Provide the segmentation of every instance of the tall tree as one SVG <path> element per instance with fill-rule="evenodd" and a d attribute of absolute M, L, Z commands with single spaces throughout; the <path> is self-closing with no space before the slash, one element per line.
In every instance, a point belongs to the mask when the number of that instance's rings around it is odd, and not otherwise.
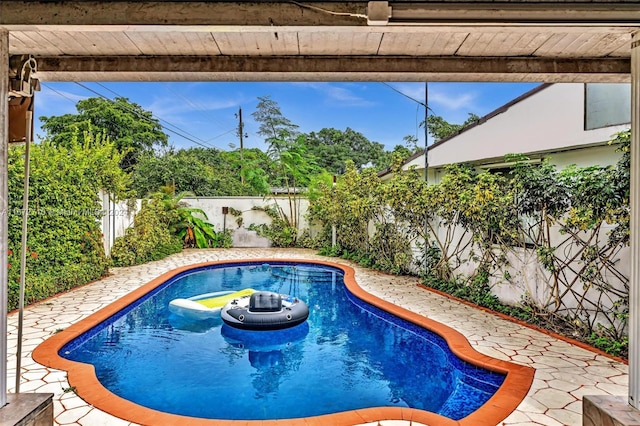
<path fill-rule="evenodd" d="M 306 142 L 308 153 L 314 156 L 318 166 L 325 169 L 334 174 L 343 174 L 346 169 L 346 161 L 350 159 L 358 170 L 368 163 L 378 166 L 384 158 L 384 146 L 377 142 L 371 142 L 361 133 L 347 127 L 344 131 L 339 130 L 332 128 L 324 128 L 317 133 L 313 132 L 306 135 Z"/>
<path fill-rule="evenodd" d="M 443 117 L 435 115 L 429 115 L 427 118 L 427 129 L 429 134 L 433 137 L 435 142 L 448 137 L 458 132 L 467 126 L 479 120 L 479 116 L 473 113 L 468 113 L 469 116 L 465 122 L 461 124 L 453 124 L 446 121 Z M 424 127 L 424 120 L 420 125 Z"/>
<path fill-rule="evenodd" d="M 293 144 L 298 133 L 298 126 L 282 115 L 280 105 L 268 95 L 262 97 L 258 97 L 259 101 L 252 115 L 257 122 L 260 123 L 258 134 L 264 137 L 268 147 L 268 154 L 274 159 L 278 159 L 281 152 L 286 150 Z"/>
<path fill-rule="evenodd" d="M 74 132 L 96 131 L 105 134 L 108 139 L 114 143 L 117 150 L 124 155 L 120 165 L 125 171 L 130 171 L 144 153 L 150 152 L 155 148 L 166 147 L 168 143 L 168 136 L 164 133 L 158 120 L 153 117 L 152 113 L 143 109 L 140 105 L 130 102 L 127 98 L 119 97 L 112 101 L 104 98 L 95 97 L 79 101 L 76 106 L 78 114 L 67 114 L 60 116 L 40 117 L 42 128 L 46 133 L 45 138 L 57 146 L 69 146 L 71 142 Z"/>
<path fill-rule="evenodd" d="M 262 151 L 254 149 L 245 150 L 244 154 L 245 168 L 245 184 L 241 183 L 240 174 L 239 151 L 225 152 L 216 149 L 192 148 L 175 151 L 170 151 L 162 155 L 146 155 L 141 158 L 133 169 L 132 176 L 135 189 L 139 197 L 145 197 L 157 191 L 164 186 L 174 187 L 176 192 L 188 192 L 198 196 L 224 196 L 257 195 L 267 194 L 269 190 L 266 173 L 260 166 L 271 161 Z"/>
<path fill-rule="evenodd" d="M 278 209 L 277 213 L 288 228 L 294 230 L 295 236 L 292 241 L 292 245 L 296 242 L 299 220 L 300 186 L 305 185 L 309 175 L 313 173 L 314 167 L 313 160 L 306 154 L 307 148 L 304 136 L 297 131 L 298 126 L 282 115 L 279 105 L 268 96 L 260 97 L 256 109 L 252 114 L 254 118 L 260 125 L 258 133 L 265 137 L 265 141 L 269 146 L 268 153 L 275 163 L 280 178 L 286 189 L 289 207 L 288 215 L 282 209 Z"/>

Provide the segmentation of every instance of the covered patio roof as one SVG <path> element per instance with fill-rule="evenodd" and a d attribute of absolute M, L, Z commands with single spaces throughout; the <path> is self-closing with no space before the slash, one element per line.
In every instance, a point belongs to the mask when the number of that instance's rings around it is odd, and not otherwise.
<path fill-rule="evenodd" d="M 505 1 L 303 1 L 63 1 L 59 2 L 3 0 L 0 4 L 0 29 L 9 30 L 9 55 L 34 55 L 38 64 L 38 78 L 44 81 L 445 81 L 630 82 L 631 35 L 640 25 L 640 9 L 636 2 L 608 0 L 596 1 L 551 1 L 527 0 Z"/>

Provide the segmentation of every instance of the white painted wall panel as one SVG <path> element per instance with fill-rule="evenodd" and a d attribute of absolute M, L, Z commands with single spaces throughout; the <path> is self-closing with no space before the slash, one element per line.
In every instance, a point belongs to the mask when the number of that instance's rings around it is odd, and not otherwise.
<path fill-rule="evenodd" d="M 584 85 L 579 83 L 568 83 L 551 85 L 530 97 L 513 105 L 508 110 L 429 150 L 429 167 L 440 167 L 447 164 L 503 158 L 505 154 L 514 153 L 556 152 L 572 148 L 582 147 L 610 140 L 613 133 L 629 128 L 628 124 L 584 131 Z"/>

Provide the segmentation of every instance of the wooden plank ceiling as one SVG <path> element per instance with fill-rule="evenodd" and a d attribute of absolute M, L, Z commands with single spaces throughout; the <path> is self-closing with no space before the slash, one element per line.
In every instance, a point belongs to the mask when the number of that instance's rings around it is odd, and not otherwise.
<path fill-rule="evenodd" d="M 34 55 L 38 64 L 38 78 L 45 81 L 122 81 L 179 80 L 262 81 L 266 80 L 307 81 L 559 81 L 629 82 L 632 33 L 640 28 L 640 6 L 638 2 L 598 1 L 540 1 L 394 2 L 310 2 L 126 1 L 25 1 L 1 0 L 0 5 L 0 27 L 9 30 L 9 55 Z"/>

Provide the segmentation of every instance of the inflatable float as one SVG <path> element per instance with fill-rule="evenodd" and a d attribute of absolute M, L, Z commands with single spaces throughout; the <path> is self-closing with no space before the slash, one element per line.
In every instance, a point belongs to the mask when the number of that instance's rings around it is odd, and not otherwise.
<path fill-rule="evenodd" d="M 250 295 L 246 295 L 229 301 L 221 310 L 221 317 L 224 323 L 232 327 L 247 330 L 277 330 L 292 327 L 302 323 L 309 317 L 309 307 L 301 300 L 293 296 L 264 291 L 257 291 Z"/>
<path fill-rule="evenodd" d="M 205 320 L 217 316 L 222 308 L 226 304 L 231 300 L 250 295 L 256 291 L 249 288 L 237 291 L 222 291 L 198 295 L 188 298 L 180 298 L 169 301 L 169 311 L 174 314 L 178 315 L 185 318 L 197 320 Z"/>

